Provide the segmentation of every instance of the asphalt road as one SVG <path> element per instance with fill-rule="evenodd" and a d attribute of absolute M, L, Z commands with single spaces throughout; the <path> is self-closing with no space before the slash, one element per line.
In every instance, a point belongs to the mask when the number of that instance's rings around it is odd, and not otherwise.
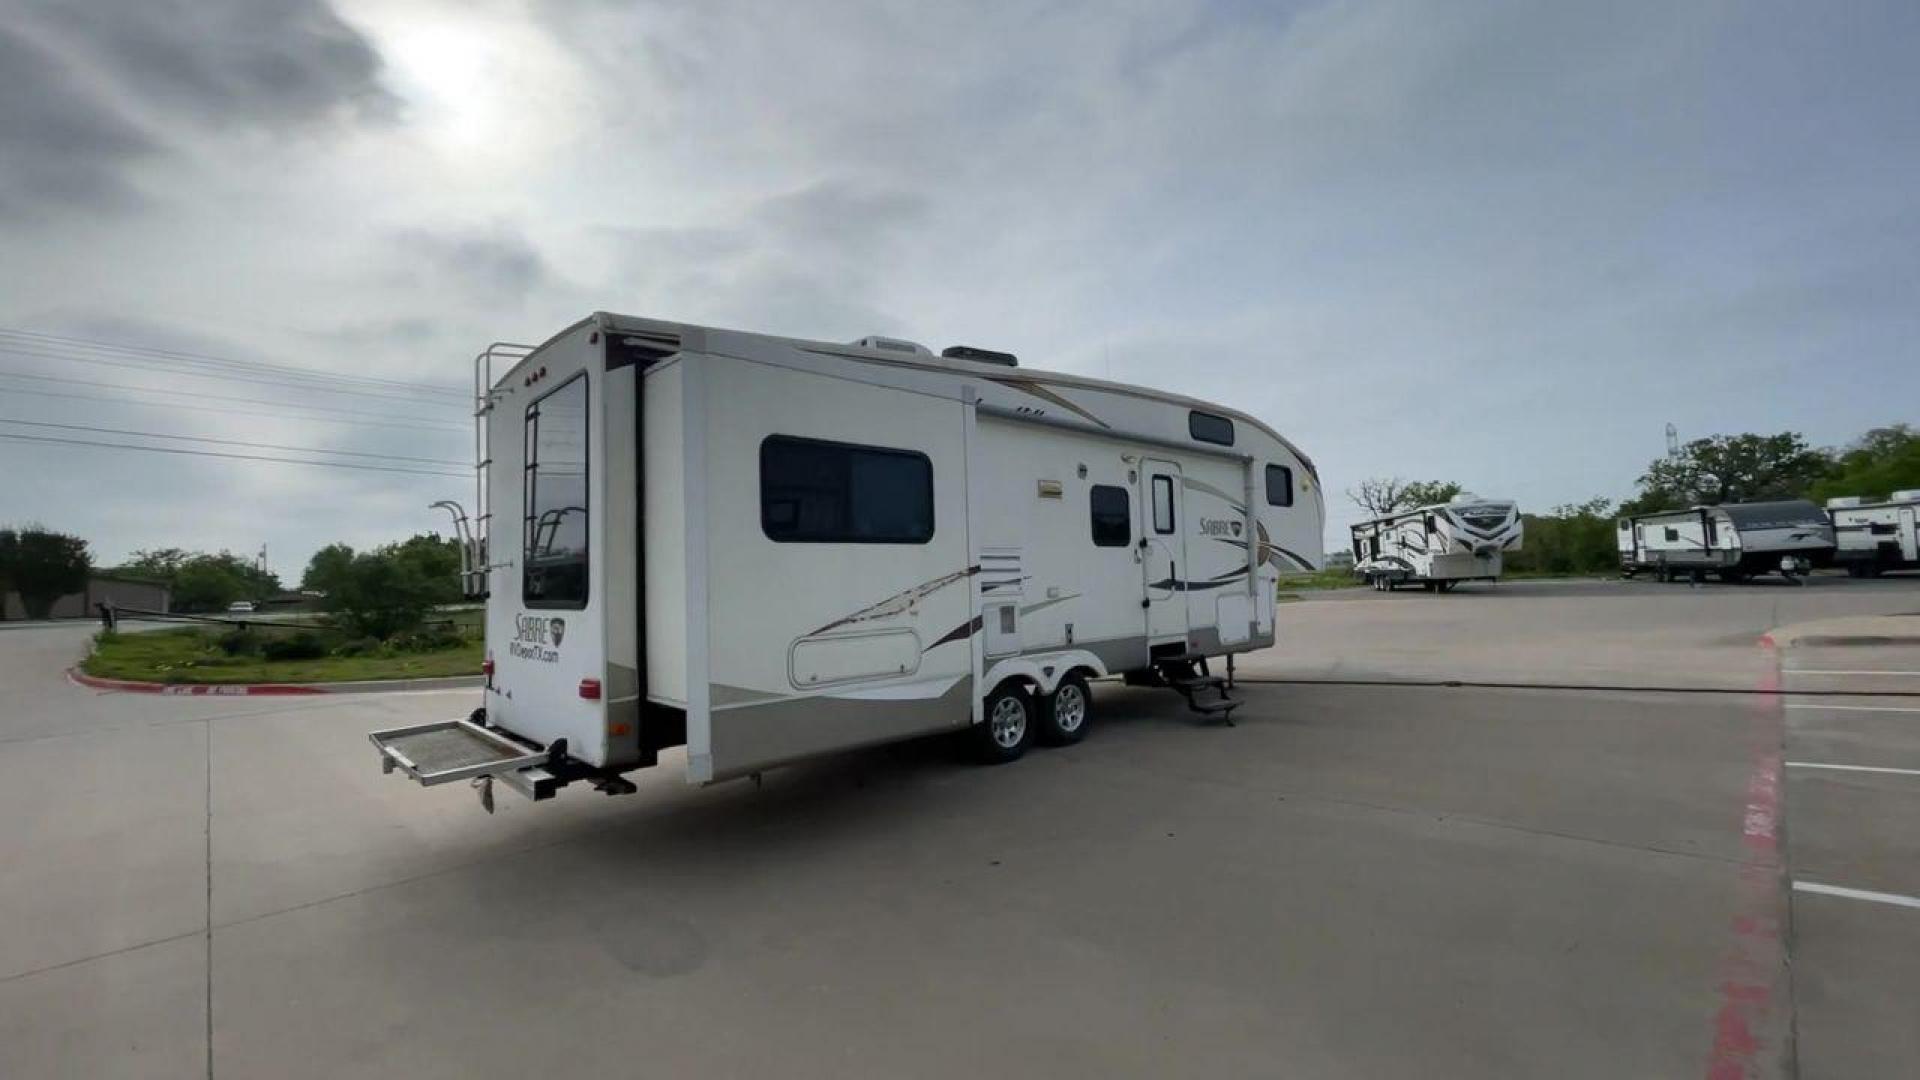
<path fill-rule="evenodd" d="M 1099 685 L 1100 727 L 1082 744 L 993 769 L 962 765 L 937 742 L 897 746 L 768 773 L 764 783 L 687 788 L 674 757 L 619 799 L 576 790 L 536 806 L 503 792 L 491 818 L 463 786 L 426 790 L 379 772 L 365 730 L 465 712 L 473 693 L 228 700 L 96 694 L 61 680 L 87 629 L 0 632 L 0 975 L 0 1074 L 7 1077 L 628 1075 L 1700 1077 L 1729 1064 L 1756 1076 L 1912 1075 L 1920 909 L 1786 889 L 1787 880 L 1912 895 L 1920 776 L 1801 769 L 1800 757 L 1920 766 L 1906 714 L 1786 709 L 1863 698 L 1249 682 L 1236 728 L 1195 727 L 1169 692 Z M 1273 679 L 1459 678 L 1645 686 L 1828 689 L 1854 661 L 1755 645 L 1770 626 L 1801 619 L 1920 609 L 1920 581 L 1811 585 L 1807 588 L 1501 585 L 1496 593 L 1355 594 L 1283 606 L 1282 647 L 1240 666 L 1242 675 Z M 1878 649 L 1870 670 L 1920 669 L 1920 647 Z"/>

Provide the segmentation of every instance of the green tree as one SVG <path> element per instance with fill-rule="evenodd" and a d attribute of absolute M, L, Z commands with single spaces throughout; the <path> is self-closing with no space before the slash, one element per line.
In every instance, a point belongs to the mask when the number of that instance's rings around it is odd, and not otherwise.
<path fill-rule="evenodd" d="M 18 549 L 18 532 L 11 528 L 0 528 L 0 622 L 7 618 L 5 599 L 14 588 L 13 580 L 14 566 Z"/>
<path fill-rule="evenodd" d="M 39 526 L 28 526 L 17 531 L 4 546 L 7 551 L 4 576 L 19 595 L 27 619 L 43 619 L 48 617 L 55 602 L 64 596 L 84 591 L 93 568 L 86 541 L 80 537 L 54 532 Z"/>
<path fill-rule="evenodd" d="M 1816 502 L 1839 496 L 1885 497 L 1893 491 L 1920 488 L 1920 434 L 1906 423 L 1870 429 L 1841 453 L 1834 472 L 1813 486 L 1809 494 Z"/>
<path fill-rule="evenodd" d="M 114 569 L 119 573 L 170 584 L 185 564 L 194 557 L 194 553 L 177 548 L 137 550 L 120 566 Z"/>
<path fill-rule="evenodd" d="M 1406 484 L 1402 492 L 1402 501 L 1399 508 L 1409 508 L 1450 503 L 1463 493 L 1462 485 L 1456 482 L 1428 481 L 1416 481 Z"/>
<path fill-rule="evenodd" d="M 1404 509 L 1450 502 L 1463 491 L 1459 483 L 1436 481 L 1407 481 L 1394 477 L 1366 479 L 1347 492 L 1348 497 L 1370 517 L 1381 517 Z"/>
<path fill-rule="evenodd" d="M 383 639 L 418 628 L 434 605 L 435 585 L 413 562 L 398 556 L 395 545 L 355 556 L 326 600 L 326 607 L 353 633 Z"/>
<path fill-rule="evenodd" d="M 1506 556 L 1505 565 L 1509 571 L 1560 574 L 1602 573 L 1614 570 L 1618 564 L 1614 520 L 1606 498 L 1596 498 L 1583 503 L 1557 506 L 1547 513 L 1523 515 L 1525 529 L 1522 550 Z"/>
<path fill-rule="evenodd" d="M 388 549 L 394 557 L 408 564 L 432 589 L 433 602 L 437 604 L 456 603 L 464 597 L 460 578 L 461 554 L 458 542 L 449 538 L 443 538 L 436 533 L 416 535 Z"/>
<path fill-rule="evenodd" d="M 302 578 L 301 585 L 303 589 L 329 594 L 336 590 L 348 571 L 355 556 L 354 548 L 344 543 L 334 543 L 321 548 L 312 555 Z"/>
<path fill-rule="evenodd" d="M 1639 480 L 1640 494 L 1620 508 L 1626 513 L 1640 513 L 1699 504 L 1760 501 L 1803 497 L 1836 467 L 1832 453 L 1809 446 L 1799 433 L 1789 431 L 1771 435 L 1752 434 L 1722 435 L 1690 441 L 1677 455 L 1654 460 Z"/>
<path fill-rule="evenodd" d="M 201 555 L 190 559 L 173 576 L 170 582 L 172 608 L 182 612 L 213 612 L 225 610 L 228 605 L 249 595 L 248 583 L 229 562 L 214 556 Z"/>

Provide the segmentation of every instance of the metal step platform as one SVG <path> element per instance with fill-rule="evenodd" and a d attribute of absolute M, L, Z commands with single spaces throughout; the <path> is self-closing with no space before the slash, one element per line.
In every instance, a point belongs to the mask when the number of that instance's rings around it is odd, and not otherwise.
<path fill-rule="evenodd" d="M 482 776 L 507 774 L 545 764 L 549 755 L 467 720 L 450 720 L 369 733 L 370 739 L 382 755 L 382 772 L 391 772 L 397 767 L 425 787 Z"/>

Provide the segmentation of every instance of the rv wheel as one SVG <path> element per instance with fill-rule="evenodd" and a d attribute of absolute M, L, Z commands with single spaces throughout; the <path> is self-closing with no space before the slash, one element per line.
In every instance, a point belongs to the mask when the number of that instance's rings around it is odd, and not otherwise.
<path fill-rule="evenodd" d="M 1041 742 L 1054 746 L 1068 745 L 1080 741 L 1091 718 L 1091 693 L 1086 679 L 1077 673 L 1066 675 L 1044 703 L 1041 712 L 1039 734 Z"/>
<path fill-rule="evenodd" d="M 996 764 L 1010 762 L 1022 756 L 1035 737 L 1035 700 L 1027 689 L 1018 683 L 1008 682 L 1001 685 L 986 699 L 983 712 L 983 722 L 975 726 L 973 733 L 977 755 L 985 764 Z"/>

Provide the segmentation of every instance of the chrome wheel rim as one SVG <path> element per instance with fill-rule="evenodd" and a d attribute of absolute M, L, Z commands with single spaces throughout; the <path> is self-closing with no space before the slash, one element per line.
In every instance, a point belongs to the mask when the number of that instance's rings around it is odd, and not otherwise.
<path fill-rule="evenodd" d="M 1055 725 L 1062 733 L 1072 733 L 1079 730 L 1086 718 L 1087 704 L 1085 695 L 1078 685 L 1069 683 L 1061 686 L 1056 690 L 1054 708 Z"/>
<path fill-rule="evenodd" d="M 1020 744 L 1026 734 L 1027 712 L 1021 701 L 1013 696 L 1002 697 L 995 706 L 990 718 L 991 735 L 995 743 L 1003 749 L 1012 749 Z"/>

